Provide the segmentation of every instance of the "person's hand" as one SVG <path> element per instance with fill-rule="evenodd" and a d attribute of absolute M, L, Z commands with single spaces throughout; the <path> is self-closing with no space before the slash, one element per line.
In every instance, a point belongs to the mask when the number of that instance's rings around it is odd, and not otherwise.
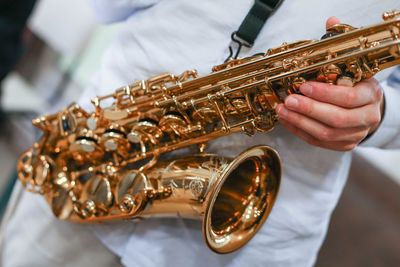
<path fill-rule="evenodd" d="M 382 117 L 384 100 L 383 99 L 383 90 L 376 79 L 370 78 L 357 83 L 353 88 L 346 86 L 339 80 L 336 85 L 317 82 L 307 82 L 300 86 L 300 91 L 305 95 L 294 94 L 286 97 L 284 104 L 280 104 L 275 108 L 279 118 L 279 122 L 291 132 L 312 145 L 334 150 L 343 151 L 353 150 L 366 136 L 372 134 L 379 126 Z M 327 20 L 326 26 L 340 23 L 336 17 L 332 17 Z"/>

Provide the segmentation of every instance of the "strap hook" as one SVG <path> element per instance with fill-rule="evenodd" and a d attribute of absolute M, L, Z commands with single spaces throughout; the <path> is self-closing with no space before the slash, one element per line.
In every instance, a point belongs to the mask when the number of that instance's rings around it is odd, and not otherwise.
<path fill-rule="evenodd" d="M 229 46 L 229 55 L 224 62 L 226 62 L 230 60 L 231 59 L 237 59 L 238 56 L 243 46 L 244 46 L 249 48 L 253 46 L 244 40 L 238 37 L 236 33 L 238 32 L 236 31 L 234 31 L 231 35 L 231 41 L 237 44 L 237 46 L 238 46 L 234 56 L 232 44 L 230 45 Z"/>

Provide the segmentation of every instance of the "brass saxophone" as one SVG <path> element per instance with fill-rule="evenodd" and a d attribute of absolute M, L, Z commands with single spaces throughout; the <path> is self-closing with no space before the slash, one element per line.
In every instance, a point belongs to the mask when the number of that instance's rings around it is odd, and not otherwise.
<path fill-rule="evenodd" d="M 400 63 L 400 10 L 383 13 L 383 22 L 368 27 L 356 28 L 343 24 L 332 25 L 329 29 L 327 38 L 286 43 L 263 54 L 241 59 L 231 60 L 214 68 L 209 75 L 199 78 L 195 70 L 187 71 L 178 76 L 167 73 L 117 89 L 114 93 L 92 99 L 95 110 L 92 114 L 73 104 L 56 114 L 37 117 L 32 123 L 44 132 L 40 141 L 20 157 L 17 168 L 19 178 L 25 188 L 31 192 L 43 194 L 57 218 L 80 222 L 93 222 L 117 219 L 138 219 L 157 216 L 181 216 L 187 218 L 201 218 L 203 222 L 203 233 L 207 244 L 214 252 L 229 253 L 246 244 L 259 229 L 267 218 L 277 196 L 281 175 L 281 164 L 277 152 L 268 146 L 257 146 L 244 151 L 235 160 L 205 153 L 206 141 L 240 131 L 250 136 L 257 131 L 269 132 L 278 120 L 274 109 L 288 95 L 298 93 L 300 85 L 311 80 L 335 84 L 338 79 L 346 79 L 352 83 L 371 77 L 379 71 Z M 168 152 L 197 144 L 199 154 L 169 161 L 158 161 L 159 157 Z"/>

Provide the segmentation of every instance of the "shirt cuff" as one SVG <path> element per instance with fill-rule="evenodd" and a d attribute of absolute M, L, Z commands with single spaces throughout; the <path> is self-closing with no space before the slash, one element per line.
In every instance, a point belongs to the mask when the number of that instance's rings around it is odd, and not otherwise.
<path fill-rule="evenodd" d="M 400 134 L 400 107 L 399 109 L 400 101 L 400 88 L 396 89 L 388 85 L 386 81 L 382 81 L 381 85 L 384 91 L 385 103 L 385 112 L 383 115 L 383 119 L 380 125 L 376 131 L 363 142 L 359 145 L 362 147 L 390 147 L 390 143 Z"/>

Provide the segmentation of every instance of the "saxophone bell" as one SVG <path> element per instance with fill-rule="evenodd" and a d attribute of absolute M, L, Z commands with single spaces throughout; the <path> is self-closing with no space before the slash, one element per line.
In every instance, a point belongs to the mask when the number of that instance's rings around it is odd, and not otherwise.
<path fill-rule="evenodd" d="M 220 178 L 216 182 L 215 188 L 212 193 L 208 202 L 203 221 L 203 234 L 208 247 L 212 250 L 218 253 L 229 253 L 238 249 L 247 243 L 257 232 L 261 227 L 267 218 L 275 201 L 279 188 L 281 176 L 281 166 L 279 157 L 276 151 L 267 146 L 257 146 L 246 150 L 233 160 L 223 171 Z"/>
<path fill-rule="evenodd" d="M 171 161 L 159 161 L 151 168 L 142 170 L 130 169 L 120 173 L 113 179 L 109 176 L 92 175 L 82 186 L 82 194 L 79 195 L 57 188 L 57 192 L 65 192 L 54 196 L 48 200 L 58 218 L 84 223 L 109 220 L 126 219 L 133 220 L 158 217 L 180 217 L 190 219 L 201 219 L 205 241 L 211 250 L 218 253 L 230 253 L 245 245 L 257 232 L 267 218 L 274 204 L 279 188 L 281 177 L 281 163 L 277 152 L 268 146 L 256 146 L 246 150 L 233 159 L 222 157 L 212 154 L 201 154 L 185 158 L 181 158 Z M 120 182 L 113 184 L 113 180 Z"/>

